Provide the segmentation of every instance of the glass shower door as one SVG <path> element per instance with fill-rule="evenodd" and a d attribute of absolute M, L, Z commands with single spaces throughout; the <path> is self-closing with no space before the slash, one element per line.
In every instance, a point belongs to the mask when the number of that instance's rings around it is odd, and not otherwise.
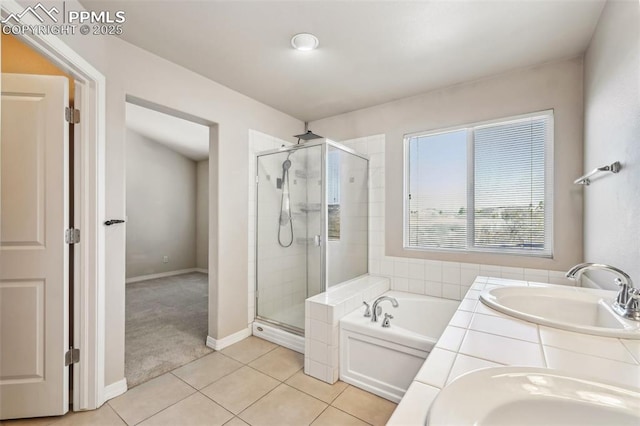
<path fill-rule="evenodd" d="M 299 333 L 304 332 L 304 303 L 306 298 L 324 291 L 322 272 L 322 233 L 323 227 L 322 190 L 322 146 L 309 146 L 258 155 L 257 163 L 256 284 L 256 317 Z"/>
<path fill-rule="evenodd" d="M 327 205 L 328 239 L 326 249 L 327 277 L 327 288 L 368 273 L 368 159 L 345 150 L 339 146 L 327 145 Z"/>

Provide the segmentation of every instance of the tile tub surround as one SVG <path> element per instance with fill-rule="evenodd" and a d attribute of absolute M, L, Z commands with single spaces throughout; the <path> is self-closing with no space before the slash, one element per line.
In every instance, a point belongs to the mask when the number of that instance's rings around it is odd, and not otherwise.
<path fill-rule="evenodd" d="M 565 331 L 519 320 L 490 309 L 479 300 L 480 292 L 485 289 L 500 286 L 514 286 L 543 285 L 535 282 L 478 276 L 467 292 L 452 320 L 418 373 L 387 425 L 424 424 L 430 406 L 442 388 L 461 375 L 478 369 L 505 365 L 542 367 L 563 370 L 570 373 L 589 375 L 599 380 L 633 388 L 640 389 L 640 344 L 638 340 L 631 340 L 601 337 Z M 612 298 L 616 293 L 600 290 L 590 290 Z"/>
<path fill-rule="evenodd" d="M 389 279 L 385 277 L 366 275 L 332 287 L 328 291 L 307 299 L 305 303 L 305 349 L 304 372 L 309 375 L 325 382 L 332 384 L 339 379 L 339 320 L 344 316 L 360 308 L 364 300 L 370 303 L 376 298 L 390 289 Z"/>
<path fill-rule="evenodd" d="M 386 256 L 378 263 L 372 262 L 370 269 L 371 273 L 390 277 L 392 290 L 402 291 L 457 300 L 462 300 L 477 276 L 490 276 L 512 280 L 521 280 L 570 286 L 575 286 L 576 282 L 565 277 L 565 272 L 523 268 L 441 261 Z"/>

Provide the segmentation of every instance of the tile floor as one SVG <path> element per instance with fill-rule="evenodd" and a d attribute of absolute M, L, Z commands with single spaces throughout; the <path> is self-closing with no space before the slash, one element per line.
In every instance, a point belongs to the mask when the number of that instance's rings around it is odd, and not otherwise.
<path fill-rule="evenodd" d="M 223 425 L 229 426 L 250 425 L 290 425 L 294 426 L 309 425 L 384 425 L 397 405 L 342 382 L 330 385 L 305 375 L 303 371 L 303 355 L 252 336 L 219 352 L 215 352 L 133 388 L 121 396 L 111 400 L 98 410 L 47 418 L 2 422 L 7 426 L 74 426 L 87 425 L 116 426 L 141 424 L 145 426 L 158 425 L 176 426 Z"/>

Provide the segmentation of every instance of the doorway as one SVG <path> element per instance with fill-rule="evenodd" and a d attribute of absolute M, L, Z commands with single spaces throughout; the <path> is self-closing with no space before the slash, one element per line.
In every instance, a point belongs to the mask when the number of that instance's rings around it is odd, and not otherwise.
<path fill-rule="evenodd" d="M 208 256 L 209 188 L 208 184 L 210 127 L 128 101 L 126 107 L 126 216 L 125 375 L 129 387 L 135 386 L 212 352 L 205 344 L 208 333 Z"/>

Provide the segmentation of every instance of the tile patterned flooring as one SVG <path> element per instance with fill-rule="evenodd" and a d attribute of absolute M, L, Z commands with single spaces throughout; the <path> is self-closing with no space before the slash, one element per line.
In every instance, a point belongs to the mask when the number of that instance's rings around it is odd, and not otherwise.
<path fill-rule="evenodd" d="M 133 388 L 124 394 L 106 403 L 99 410 L 77 413 L 70 413 L 65 416 L 2 422 L 5 426 L 72 426 L 93 425 L 108 426 L 141 425 L 148 426 L 157 425 L 178 426 L 223 425 L 228 426 L 259 425 L 295 426 L 384 425 L 395 408 L 396 404 L 342 382 L 330 385 L 305 375 L 303 371 L 303 355 L 252 336 L 219 352 L 215 352 Z"/>

